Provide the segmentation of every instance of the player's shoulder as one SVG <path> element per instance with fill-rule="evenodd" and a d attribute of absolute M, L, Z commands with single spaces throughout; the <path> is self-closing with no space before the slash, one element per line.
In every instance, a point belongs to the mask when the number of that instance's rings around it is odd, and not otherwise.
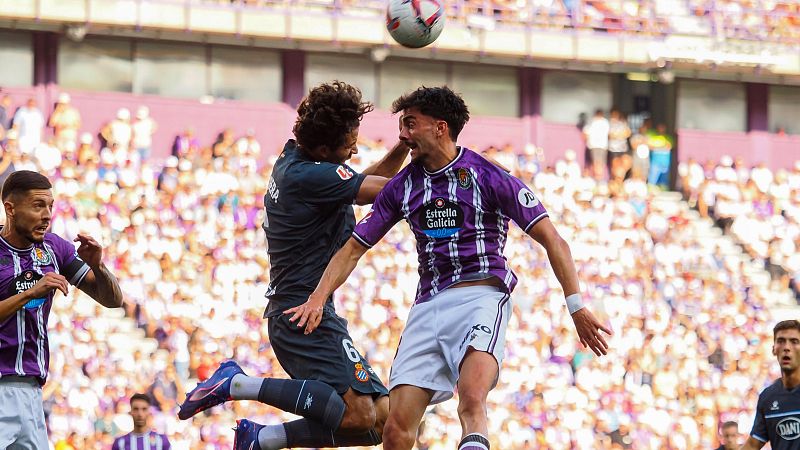
<path fill-rule="evenodd" d="M 782 379 L 778 378 L 769 385 L 763 389 L 759 394 L 759 401 L 765 401 L 774 396 L 780 393 L 783 390 Z"/>
<path fill-rule="evenodd" d="M 56 251 L 66 248 L 71 251 L 75 249 L 71 242 L 57 234 L 49 232 L 45 232 L 44 243 L 52 248 Z"/>
<path fill-rule="evenodd" d="M 480 175 L 494 177 L 498 176 L 505 177 L 510 177 L 512 176 L 505 168 L 501 167 L 495 162 L 487 158 L 483 155 L 470 149 L 464 148 L 463 162 L 471 167 Z"/>

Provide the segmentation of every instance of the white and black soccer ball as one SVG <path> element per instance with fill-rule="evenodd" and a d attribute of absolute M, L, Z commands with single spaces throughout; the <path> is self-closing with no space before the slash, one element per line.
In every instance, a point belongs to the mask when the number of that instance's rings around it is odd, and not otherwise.
<path fill-rule="evenodd" d="M 445 12 L 441 2 L 437 0 L 389 0 L 387 8 L 386 19 L 387 30 L 395 41 L 406 47 L 413 48 L 420 48 L 428 45 L 435 41 L 442 32 L 445 22 Z"/>

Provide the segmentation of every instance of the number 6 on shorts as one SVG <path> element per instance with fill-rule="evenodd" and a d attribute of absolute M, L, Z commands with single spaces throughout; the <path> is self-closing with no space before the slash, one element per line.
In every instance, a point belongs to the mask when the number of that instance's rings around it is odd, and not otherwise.
<path fill-rule="evenodd" d="M 354 346 L 352 342 L 348 339 L 342 339 L 342 345 L 348 357 L 352 362 L 357 363 L 361 361 L 361 357 L 359 353 Z"/>

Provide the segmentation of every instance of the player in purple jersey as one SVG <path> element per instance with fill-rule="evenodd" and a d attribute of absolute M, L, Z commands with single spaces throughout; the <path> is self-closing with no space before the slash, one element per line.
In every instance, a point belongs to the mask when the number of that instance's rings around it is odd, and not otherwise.
<path fill-rule="evenodd" d="M 41 387 L 46 381 L 49 364 L 49 352 L 47 323 L 56 289 L 67 295 L 70 284 L 79 288 L 103 306 L 113 308 L 122 306 L 122 292 L 115 278 L 102 262 L 102 247 L 91 237 L 80 233 L 75 241 L 80 243 L 77 251 L 72 243 L 47 231 L 50 225 L 54 201 L 49 180 L 44 176 L 32 171 L 19 171 L 11 174 L 3 184 L 1 195 L 6 216 L 5 224 L 0 229 L 0 411 L 13 413 L 0 415 L 0 448 L 45 449 L 49 447 L 42 403 Z"/>
<path fill-rule="evenodd" d="M 167 436 L 153 431 L 150 427 L 152 400 L 147 395 L 138 393 L 131 396 L 130 401 L 130 414 L 133 421 L 133 429 L 131 433 L 116 438 L 113 443 L 112 450 L 170 450 L 171 446 Z"/>
<path fill-rule="evenodd" d="M 399 138 L 411 148 L 412 162 L 388 183 L 375 200 L 372 209 L 356 227 L 353 236 L 329 263 L 317 287 L 305 304 L 296 307 L 292 319 L 312 333 L 321 319 L 318 308 L 331 293 L 346 280 L 363 254 L 380 240 L 396 222 L 406 220 L 416 238 L 420 275 L 415 304 L 412 308 L 392 366 L 390 378 L 390 412 L 384 430 L 384 449 L 391 450 L 412 448 L 421 417 L 428 405 L 451 398 L 457 385 L 459 397 L 458 413 L 463 428 L 459 450 L 489 449 L 486 404 L 487 393 L 496 385 L 503 356 L 506 326 L 511 310 L 510 295 L 517 281 L 503 254 L 509 221 L 513 221 L 545 248 L 548 258 L 561 285 L 581 343 L 599 355 L 606 355 L 608 346 L 600 332 L 611 333 L 581 303 L 578 278 L 568 245 L 559 235 L 538 199 L 525 184 L 472 151 L 456 145 L 456 139 L 470 116 L 462 99 L 448 88 L 421 88 L 394 101 L 393 112 L 402 112 Z"/>

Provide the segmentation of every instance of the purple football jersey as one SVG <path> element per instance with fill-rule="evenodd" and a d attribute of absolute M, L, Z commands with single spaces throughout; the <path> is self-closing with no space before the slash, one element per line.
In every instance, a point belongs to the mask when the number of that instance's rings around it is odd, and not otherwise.
<path fill-rule="evenodd" d="M 168 450 L 171 448 L 170 443 L 165 435 L 151 431 L 145 434 L 136 434 L 132 433 L 116 438 L 112 446 L 112 450 Z"/>
<path fill-rule="evenodd" d="M 46 233 L 44 241 L 22 249 L 15 248 L 0 237 L 0 302 L 29 289 L 47 272 L 56 272 L 62 275 L 73 285 L 77 286 L 89 271 L 89 267 L 78 256 L 73 244 L 52 233 Z M 47 296 L 31 300 L 15 313 L 0 324 L 0 377 L 9 375 L 36 377 L 43 385 L 47 376 L 49 364 L 49 349 L 47 329 L 54 291 L 51 291 Z"/>
<path fill-rule="evenodd" d="M 545 208 L 524 183 L 470 150 L 459 147 L 459 154 L 449 165 L 435 172 L 429 172 L 419 164 L 411 163 L 390 181 L 379 194 L 370 211 L 355 228 L 353 237 L 367 247 L 373 247 L 400 219 L 405 219 L 415 236 L 418 255 L 420 280 L 416 296 L 416 303 L 420 303 L 457 282 L 485 279 L 494 276 L 501 280 L 510 294 L 517 281 L 503 254 L 510 219 L 526 231 L 547 215 Z"/>

